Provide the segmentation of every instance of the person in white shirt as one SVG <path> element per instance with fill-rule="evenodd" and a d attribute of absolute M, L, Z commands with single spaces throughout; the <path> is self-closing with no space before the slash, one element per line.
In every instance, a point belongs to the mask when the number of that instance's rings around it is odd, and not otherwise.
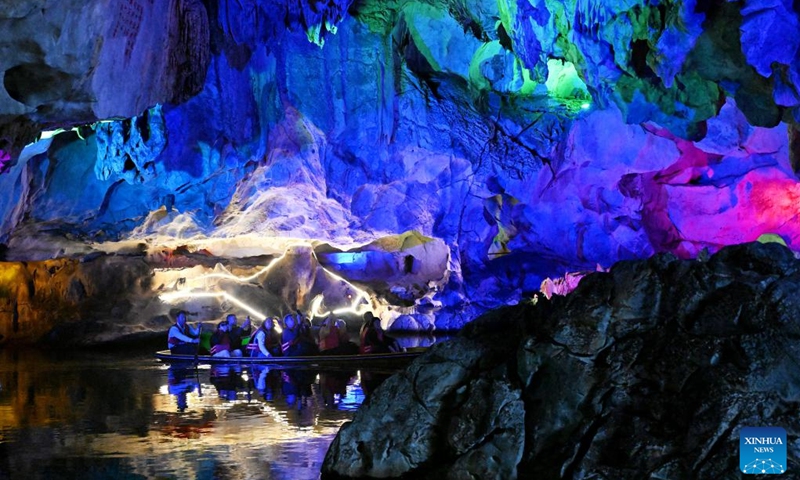
<path fill-rule="evenodd" d="M 201 328 L 200 325 L 193 327 L 186 323 L 186 312 L 180 311 L 176 317 L 176 323 L 170 327 L 168 334 L 168 347 L 173 354 L 196 354 L 200 340 L 199 337 Z"/>

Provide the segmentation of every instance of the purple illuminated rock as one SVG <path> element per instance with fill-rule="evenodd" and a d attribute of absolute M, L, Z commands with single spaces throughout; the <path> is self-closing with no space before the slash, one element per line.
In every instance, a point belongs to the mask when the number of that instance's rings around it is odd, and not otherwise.
<path fill-rule="evenodd" d="M 615 2 L 591 1 L 443 2 L 226 2 L 169 1 L 137 14 L 144 0 L 49 10 L 39 18 L 30 1 L 9 8 L 1 36 L 20 48 L 2 59 L 5 99 L 0 98 L 1 145 L 0 242 L 9 246 L 8 258 L 27 260 L 86 255 L 100 241 L 133 239 L 158 250 L 162 243 L 232 256 L 271 255 L 283 239 L 294 238 L 331 245 L 334 252 L 358 253 L 367 245 L 412 231 L 431 239 L 436 251 L 413 257 L 437 275 L 404 276 L 389 268 L 390 281 L 368 278 L 378 297 L 425 328 L 457 328 L 486 310 L 518 301 L 538 289 L 542 280 L 667 250 L 685 258 L 773 232 L 797 250 L 800 227 L 792 205 L 797 205 L 795 111 L 798 97 L 798 48 L 789 31 L 797 26 L 797 14 L 787 2 Z M 105 115 L 115 120 L 37 143 L 19 158 L 18 149 L 44 126 L 90 124 Z M 239 238 L 264 238 L 261 252 L 252 243 L 235 250 Z M 160 102 L 162 115 L 145 122 L 142 112 Z M 765 31 L 782 32 L 780 46 Z"/>

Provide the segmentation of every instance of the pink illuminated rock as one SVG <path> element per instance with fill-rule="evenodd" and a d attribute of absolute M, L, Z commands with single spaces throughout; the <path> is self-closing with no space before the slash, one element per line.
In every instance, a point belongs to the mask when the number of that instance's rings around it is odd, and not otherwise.
<path fill-rule="evenodd" d="M 11 154 L 3 150 L 0 150 L 0 172 L 2 172 L 6 170 L 6 168 L 10 167 L 11 162 L 12 158 L 11 159 Z"/>
<path fill-rule="evenodd" d="M 389 320 L 404 314 L 426 328 L 457 328 L 489 308 L 515 303 L 537 291 L 543 280 L 666 251 L 686 257 L 772 232 L 796 250 L 799 229 L 793 211 L 799 191 L 790 156 L 797 123 L 798 67 L 797 11 L 786 1 L 709 2 L 486 1 L 450 8 L 434 2 L 358 1 L 162 2 L 97 0 L 82 6 L 61 3 L 36 14 L 39 2 L 19 1 L 0 18 L 0 38 L 12 46 L 0 60 L 0 172 L 0 242 L 8 246 L 6 257 L 26 261 L 83 256 L 92 252 L 131 253 L 114 242 L 142 244 L 145 251 L 206 251 L 231 263 L 281 255 L 291 240 L 331 247 L 323 253 L 364 255 L 364 270 L 334 262 L 329 265 L 345 279 L 365 282 Z M 281 305 L 314 301 L 306 263 L 297 261 L 297 289 L 282 288 L 263 295 Z M 45 127 L 85 125 L 34 145 L 21 157 L 17 150 Z M 386 244 L 408 232 L 427 240 L 406 248 Z M 163 102 L 157 121 L 144 121 L 143 110 Z M 259 286 L 241 294 L 257 300 Z M 101 117 L 115 122 L 90 126 Z"/>

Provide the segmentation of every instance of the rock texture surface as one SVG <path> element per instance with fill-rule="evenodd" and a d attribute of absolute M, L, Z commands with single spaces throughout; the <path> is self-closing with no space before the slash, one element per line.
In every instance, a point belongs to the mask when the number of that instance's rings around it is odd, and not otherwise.
<path fill-rule="evenodd" d="M 468 325 L 457 339 L 436 346 L 381 386 L 331 444 L 322 470 L 325 477 L 494 478 L 738 478 L 738 431 L 744 426 L 781 426 L 787 430 L 789 463 L 800 459 L 800 422 L 795 414 L 800 406 L 800 374 L 797 370 L 800 306 L 794 295 L 800 285 L 800 262 L 783 245 L 755 243 L 726 247 L 706 260 L 682 260 L 670 254 L 659 254 L 647 260 L 619 262 L 609 272 L 587 275 L 573 293 L 497 310 Z"/>
<path fill-rule="evenodd" d="M 293 1 L 97 0 L 78 7 L 52 2 L 17 2 L 3 11 L 0 103 L 0 207 L 0 240 L 10 261 L 46 260 L 108 250 L 104 242 L 134 240 L 155 249 L 167 244 L 229 257 L 269 255 L 293 238 L 355 251 L 380 239 L 413 231 L 443 243 L 449 251 L 445 285 L 388 285 L 374 302 L 437 328 L 457 328 L 491 308 L 514 303 L 538 289 L 543 280 L 668 251 L 684 259 L 771 233 L 778 235 L 794 250 L 800 249 L 798 166 L 798 12 L 786 2 L 703 2 L 497 1 Z M 230 245 L 248 234 L 262 239 L 263 251 L 234 251 Z M 43 129 L 80 127 L 19 150 Z"/>
<path fill-rule="evenodd" d="M 150 266 L 140 258 L 129 258 L 118 256 L 103 256 L 84 260 L 63 259 L 37 262 L 0 262 L 0 332 L 6 339 L 21 343 L 45 342 L 63 346 L 87 345 L 122 339 L 135 339 L 168 328 L 172 321 L 167 312 L 159 312 L 160 305 L 150 294 L 152 278 Z M 140 315 L 130 315 L 137 310 Z"/>
<path fill-rule="evenodd" d="M 0 38 L 4 54 L 0 60 L 0 69 L 3 73 L 0 89 L 0 149 L 15 160 L 25 144 L 34 140 L 40 131 L 88 124 L 103 119 L 135 116 L 158 103 L 183 101 L 199 92 L 203 86 L 210 55 L 208 14 L 202 2 L 195 0 L 94 0 L 73 5 L 61 2 L 24 0 L 3 3 L 0 13 Z M 0 172 L 6 170 L 14 161 L 0 161 Z"/>

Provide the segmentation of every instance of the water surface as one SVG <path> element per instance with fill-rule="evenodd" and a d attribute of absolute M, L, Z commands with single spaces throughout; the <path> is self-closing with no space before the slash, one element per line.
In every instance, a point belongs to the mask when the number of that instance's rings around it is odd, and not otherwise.
<path fill-rule="evenodd" d="M 168 368 L 153 359 L 151 351 L 100 353 L 47 354 L 36 350 L 0 350 L 0 478 L 25 479 L 186 478 L 209 479 L 317 479 L 326 450 L 342 423 L 351 419 L 367 392 L 388 375 L 365 372 L 313 372 L 242 368 L 234 369 L 204 367 L 183 369 Z"/>

